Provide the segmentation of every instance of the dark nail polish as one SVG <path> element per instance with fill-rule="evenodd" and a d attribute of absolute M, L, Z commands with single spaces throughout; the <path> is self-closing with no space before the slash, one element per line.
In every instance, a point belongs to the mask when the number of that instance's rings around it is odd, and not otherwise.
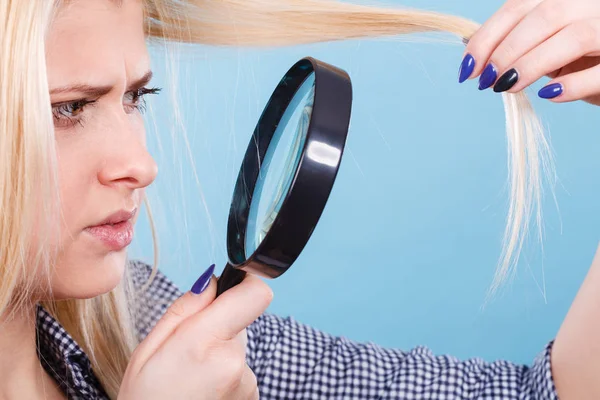
<path fill-rule="evenodd" d="M 497 72 L 496 67 L 492 64 L 488 64 L 481 75 L 479 81 L 479 90 L 485 90 L 493 85 L 497 78 Z"/>
<path fill-rule="evenodd" d="M 493 88 L 494 92 L 498 93 L 507 91 L 511 89 L 518 81 L 519 75 L 516 69 L 512 68 L 503 74 L 498 80 Z"/>
<path fill-rule="evenodd" d="M 213 264 L 201 275 L 191 288 L 191 292 L 195 294 L 200 294 L 208 287 L 214 272 L 215 265 Z"/>
<path fill-rule="evenodd" d="M 558 83 L 553 83 L 555 84 L 551 84 L 544 87 L 538 92 L 538 96 L 544 99 L 552 99 L 557 97 L 563 93 L 563 89 L 562 84 Z"/>
<path fill-rule="evenodd" d="M 468 79 L 471 75 L 472 74 L 475 67 L 475 60 L 471 54 L 466 54 L 461 64 L 459 71 L 459 83 L 462 83 Z"/>

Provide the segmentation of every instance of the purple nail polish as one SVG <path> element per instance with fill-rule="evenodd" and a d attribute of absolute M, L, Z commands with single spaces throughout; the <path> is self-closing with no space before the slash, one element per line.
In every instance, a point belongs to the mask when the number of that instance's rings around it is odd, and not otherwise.
<path fill-rule="evenodd" d="M 467 54 L 464 58 L 461 64 L 459 71 L 459 83 L 462 83 L 468 79 L 471 75 L 475 67 L 475 61 L 474 57 L 470 54 Z"/>
<path fill-rule="evenodd" d="M 563 93 L 563 89 L 562 84 L 558 83 L 554 83 L 546 86 L 541 89 L 538 93 L 538 97 L 545 99 L 552 99 L 557 97 Z"/>
<path fill-rule="evenodd" d="M 480 77 L 479 82 L 479 90 L 485 90 L 493 85 L 497 78 L 497 70 L 494 65 L 490 63 L 486 67 Z"/>
<path fill-rule="evenodd" d="M 193 285 L 190 291 L 195 294 L 200 294 L 208 287 L 214 272 L 215 265 L 213 264 L 203 273 Z"/>

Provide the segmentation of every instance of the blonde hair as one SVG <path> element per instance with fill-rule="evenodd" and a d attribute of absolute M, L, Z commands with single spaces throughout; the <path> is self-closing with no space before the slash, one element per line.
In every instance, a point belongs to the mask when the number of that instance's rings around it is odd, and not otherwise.
<path fill-rule="evenodd" d="M 25 306 L 37 284 L 34 277 L 41 273 L 48 278 L 56 248 L 52 248 L 50 228 L 60 216 L 53 133 L 44 55 L 44 38 L 59 0 L 39 2 L 16 0 L 3 0 L 0 4 L 0 187 L 0 314 Z M 343 3 L 329 0 L 144 0 L 146 33 L 149 39 L 160 42 L 201 43 L 215 45 L 254 46 L 276 46 L 359 38 L 390 36 L 423 32 L 446 32 L 467 40 L 478 28 L 479 24 L 460 17 L 429 12 Z M 530 224 L 530 217 L 534 212 L 539 226 L 541 221 L 540 204 L 541 200 L 542 172 L 551 169 L 550 152 L 539 122 L 525 94 L 503 94 L 507 126 L 508 160 L 510 171 L 510 201 L 502 253 L 491 289 L 492 293 L 514 269 Z M 130 277 L 127 273 L 122 283 L 110 292 L 92 299 L 43 302 L 50 311 L 88 354 L 94 371 L 110 397 L 116 398 L 123 375 L 136 342 L 130 311 L 134 299 Z M 28 232 L 36 232 L 35 239 Z M 156 263 L 150 281 L 156 271 Z"/>

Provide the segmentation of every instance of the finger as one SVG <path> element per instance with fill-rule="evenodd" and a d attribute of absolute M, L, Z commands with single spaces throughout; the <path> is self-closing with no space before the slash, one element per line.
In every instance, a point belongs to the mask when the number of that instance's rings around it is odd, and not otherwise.
<path fill-rule="evenodd" d="M 242 382 L 242 387 L 246 388 L 246 393 L 244 399 L 250 400 L 254 400 L 259 399 L 259 393 L 257 380 L 256 376 L 251 369 L 247 367 L 244 372 L 241 382 Z"/>
<path fill-rule="evenodd" d="M 516 61 L 510 70 L 499 78 L 494 88 L 496 92 L 508 91 L 514 93 L 522 90 L 542 77 L 562 68 L 563 66 L 568 65 L 590 53 L 600 50 L 600 20 L 586 20 L 569 25 Z"/>
<path fill-rule="evenodd" d="M 247 339 L 246 334 L 246 330 L 244 329 L 238 333 L 233 339 L 233 345 L 240 353 L 245 354 L 246 354 Z"/>
<path fill-rule="evenodd" d="M 554 71 L 546 75 L 550 78 L 553 79 L 575 72 L 578 72 L 583 70 L 588 69 L 600 64 L 600 57 L 596 56 L 585 56 L 569 64 L 563 66 L 559 69 Z"/>
<path fill-rule="evenodd" d="M 595 67 L 563 76 L 548 83 L 538 94 L 541 97 L 546 98 L 554 102 L 559 103 L 569 102 L 582 99 L 592 98 L 600 93 L 600 65 Z"/>
<path fill-rule="evenodd" d="M 594 96 L 582 98 L 582 100 L 586 102 L 596 106 L 600 106 L 600 95 L 596 95 Z"/>
<path fill-rule="evenodd" d="M 504 72 L 517 60 L 571 23 L 577 20 L 578 8 L 565 0 L 548 0 L 541 3 L 522 19 L 498 46 L 493 52 L 490 58 L 489 63 L 493 64 L 499 72 Z"/>
<path fill-rule="evenodd" d="M 553 79 L 562 76 L 588 69 L 592 68 L 600 64 L 600 57 L 595 56 L 593 57 L 583 57 L 570 64 L 564 66 L 558 70 L 554 76 L 549 76 Z"/>
<path fill-rule="evenodd" d="M 254 400 L 259 399 L 259 393 L 257 383 L 257 379 L 255 375 L 249 367 L 245 367 L 244 371 L 240 380 L 239 386 L 235 388 L 234 392 L 229 394 L 228 398 L 238 400 Z"/>
<path fill-rule="evenodd" d="M 210 277 L 209 285 L 201 294 L 197 295 L 189 291 L 184 294 L 173 302 L 145 339 L 139 344 L 135 351 L 136 362 L 143 363 L 149 359 L 182 322 L 191 316 L 198 313 L 204 309 L 215 299 L 216 293 L 216 277 L 213 277 L 214 265 L 201 275 L 197 282 L 203 283 Z"/>
<path fill-rule="evenodd" d="M 273 294 L 269 286 L 260 279 L 252 275 L 248 274 L 241 283 L 228 290 L 214 300 L 212 304 L 204 310 L 185 321 L 186 327 L 181 326 L 186 332 L 188 328 L 195 331 L 196 337 L 208 334 L 224 341 L 232 339 L 253 322 L 264 312 L 272 300 Z"/>
<path fill-rule="evenodd" d="M 474 65 L 472 73 L 468 74 L 467 68 L 461 68 L 461 72 L 467 70 L 467 75 L 461 77 L 461 82 L 468 77 L 473 78 L 479 76 L 490 57 L 493 51 L 526 14 L 539 4 L 543 0 L 512 0 L 507 2 L 493 15 L 485 22 L 469 40 L 464 52 L 465 58 L 468 54 L 472 56 Z M 466 67 L 464 60 L 463 67 Z"/>
<path fill-rule="evenodd" d="M 248 330 L 244 329 L 236 336 L 236 340 L 238 340 L 241 344 L 244 349 L 246 349 L 248 342 L 247 331 Z"/>
<path fill-rule="evenodd" d="M 549 72 L 547 75 L 549 78 L 554 79 L 561 75 L 562 72 L 562 68 L 557 70 Z"/>

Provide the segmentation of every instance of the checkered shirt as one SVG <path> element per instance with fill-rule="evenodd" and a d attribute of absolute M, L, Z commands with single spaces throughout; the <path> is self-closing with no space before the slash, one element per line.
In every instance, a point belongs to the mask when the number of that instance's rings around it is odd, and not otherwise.
<path fill-rule="evenodd" d="M 247 362 L 257 377 L 261 399 L 269 400 L 300 399 L 345 399 L 368 400 L 372 399 L 459 400 L 467 399 L 494 400 L 558 400 L 551 372 L 550 353 L 553 342 L 547 344 L 530 366 L 516 365 L 506 361 L 487 362 L 477 358 L 462 360 L 449 356 L 437 356 L 425 347 L 420 346 L 408 351 L 384 348 L 371 343 L 358 343 L 342 337 L 334 337 L 297 322 L 292 318 L 283 318 L 265 313 L 248 327 Z M 43 367 L 59 384 L 69 399 L 108 399 L 93 371 L 89 359 L 76 342 L 42 306 L 37 307 L 38 352 Z M 170 305 L 182 293 L 166 276 L 159 272 L 149 289 L 134 306 L 135 326 L 140 340 L 145 337 Z M 141 286 L 150 275 L 151 266 L 133 260 L 130 265 L 136 286 Z"/>

